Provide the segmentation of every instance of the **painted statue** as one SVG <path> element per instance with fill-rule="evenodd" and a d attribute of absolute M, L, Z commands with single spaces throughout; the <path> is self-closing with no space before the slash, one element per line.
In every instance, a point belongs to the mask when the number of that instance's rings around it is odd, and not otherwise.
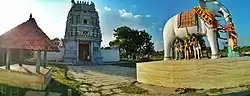
<path fill-rule="evenodd" d="M 180 39 L 176 39 L 174 44 L 175 46 L 175 60 L 180 60 L 181 58 L 182 49 L 182 45 Z"/>
<path fill-rule="evenodd" d="M 184 54 L 185 60 L 186 60 L 190 59 L 190 55 L 191 51 L 190 47 L 190 43 L 188 39 L 185 39 L 184 42 Z"/>
<path fill-rule="evenodd" d="M 198 40 L 194 35 L 192 38 L 192 44 L 194 55 L 194 59 L 201 59 L 201 48 L 200 44 Z"/>
<path fill-rule="evenodd" d="M 226 7 L 225 7 L 219 2 L 215 0 L 199 0 L 200 2 L 200 6 L 198 6 L 186 12 L 183 12 L 174 16 L 167 21 L 164 27 L 163 33 L 164 47 L 164 60 L 167 60 L 171 58 L 171 47 L 175 39 L 175 38 L 179 38 L 183 39 L 186 38 L 186 33 L 191 34 L 202 36 L 207 36 L 211 49 L 212 53 L 211 59 L 216 59 L 220 57 L 218 53 L 218 41 L 217 43 L 218 21 L 214 18 L 216 17 L 220 17 L 224 19 L 227 23 L 225 24 L 228 25 L 230 21 L 231 23 L 232 21 L 231 16 L 229 12 Z"/>

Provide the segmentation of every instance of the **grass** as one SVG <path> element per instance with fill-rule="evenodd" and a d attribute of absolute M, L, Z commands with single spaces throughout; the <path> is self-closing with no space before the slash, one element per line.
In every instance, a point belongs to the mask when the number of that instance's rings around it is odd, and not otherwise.
<path fill-rule="evenodd" d="M 64 70 L 59 68 L 55 68 L 55 70 L 53 70 L 53 75 L 52 79 L 53 78 L 51 82 L 48 86 L 46 90 L 46 91 L 53 92 L 61 93 L 62 95 L 63 96 L 68 96 L 68 89 L 71 89 L 72 91 L 72 96 L 78 96 L 82 95 L 79 93 L 81 93 L 79 89 L 79 87 L 81 83 L 75 80 L 74 79 L 72 75 L 73 74 L 68 73 L 68 77 L 70 78 L 66 78 L 64 75 Z"/>
<path fill-rule="evenodd" d="M 215 89 L 210 89 L 209 92 L 212 93 L 222 93 L 223 91 L 223 89 L 222 88 L 218 89 L 214 88 Z"/>
<path fill-rule="evenodd" d="M 137 94 L 148 94 L 149 93 L 148 90 L 143 89 L 135 85 L 135 83 L 133 83 L 128 86 L 122 86 L 118 88 L 121 89 L 123 93 Z"/>

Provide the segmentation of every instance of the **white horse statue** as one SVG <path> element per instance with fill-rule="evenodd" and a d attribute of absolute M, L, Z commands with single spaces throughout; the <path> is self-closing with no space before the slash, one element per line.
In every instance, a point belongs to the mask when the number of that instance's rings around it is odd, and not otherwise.
<path fill-rule="evenodd" d="M 203 36 L 207 36 L 211 48 L 212 54 L 211 59 L 216 59 L 220 57 L 218 53 L 218 49 L 217 34 L 218 31 L 214 30 L 214 26 L 210 25 L 214 23 L 214 21 L 209 21 L 206 16 L 214 15 L 214 19 L 216 17 L 222 17 L 227 23 L 232 22 L 231 15 L 227 9 L 226 7 L 225 7 L 219 2 L 215 0 L 208 0 L 202 1 L 204 0 L 199 0 L 200 2 L 200 6 L 193 9 L 189 12 L 194 12 L 199 13 L 199 9 L 203 10 L 203 8 L 206 12 L 209 11 L 210 13 L 211 14 L 204 15 L 204 13 L 202 13 L 198 16 L 195 19 L 195 22 L 192 22 L 192 24 L 197 24 L 193 26 L 183 26 L 181 28 L 179 23 L 181 15 L 189 14 L 191 13 L 184 13 L 178 14 L 170 18 L 167 22 L 164 27 L 163 33 L 164 47 L 164 60 L 169 60 L 171 57 L 172 47 L 173 43 L 176 38 L 180 38 L 184 39 L 186 37 L 187 33 L 190 34 L 194 34 Z M 189 15 L 189 17 L 183 17 L 184 19 L 187 18 L 194 18 L 194 17 L 191 16 L 197 16 L 195 15 Z"/>

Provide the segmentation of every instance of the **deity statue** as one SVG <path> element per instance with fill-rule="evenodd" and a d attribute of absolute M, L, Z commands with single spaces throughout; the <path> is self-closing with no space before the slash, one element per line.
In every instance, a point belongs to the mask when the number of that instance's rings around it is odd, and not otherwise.
<path fill-rule="evenodd" d="M 182 47 L 181 41 L 178 39 L 176 39 L 174 46 L 175 44 L 175 60 L 177 60 L 181 59 Z"/>
<path fill-rule="evenodd" d="M 190 59 L 190 43 L 188 39 L 185 39 L 184 42 L 184 56 L 186 60 L 189 59 Z"/>
<path fill-rule="evenodd" d="M 194 35 L 192 38 L 192 42 L 194 54 L 194 58 L 197 59 L 201 59 L 201 47 L 198 40 Z"/>

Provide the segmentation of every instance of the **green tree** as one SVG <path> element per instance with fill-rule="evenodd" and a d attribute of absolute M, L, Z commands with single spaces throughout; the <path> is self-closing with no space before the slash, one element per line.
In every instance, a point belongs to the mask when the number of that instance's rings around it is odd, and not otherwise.
<path fill-rule="evenodd" d="M 114 34 L 115 40 L 109 42 L 109 45 L 112 46 L 118 46 L 120 48 L 120 52 L 126 55 L 148 55 L 152 54 L 153 51 L 154 53 L 154 43 L 151 42 L 152 36 L 144 30 L 143 31 L 139 31 L 134 29 L 132 29 L 126 26 L 123 26 L 116 29 L 114 29 Z"/>

